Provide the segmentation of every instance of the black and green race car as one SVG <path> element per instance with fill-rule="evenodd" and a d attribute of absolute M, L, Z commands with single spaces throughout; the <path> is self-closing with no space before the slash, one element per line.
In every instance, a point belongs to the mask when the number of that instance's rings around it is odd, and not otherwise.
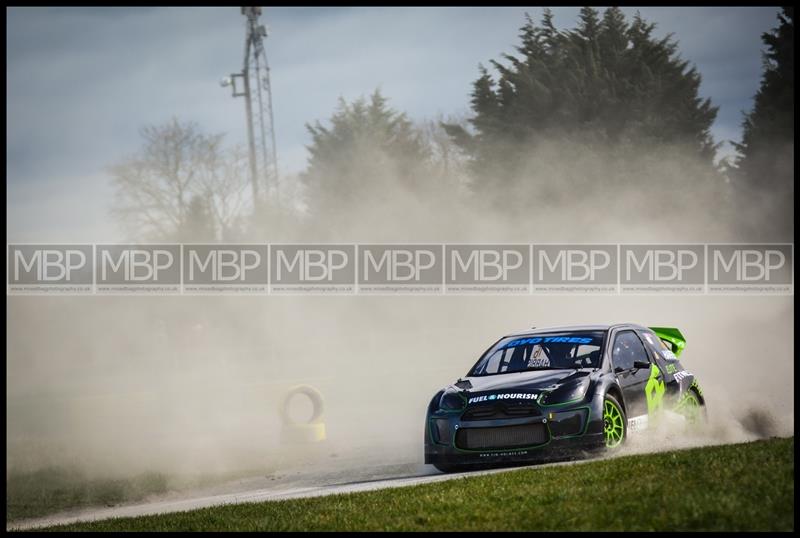
<path fill-rule="evenodd" d="M 485 352 L 465 377 L 438 392 L 429 403 L 425 425 L 425 462 L 447 472 L 476 465 L 541 461 L 572 454 L 616 449 L 624 443 L 629 433 L 645 430 L 668 410 L 682 418 L 681 423 L 695 424 L 705 419 L 705 399 L 695 376 L 684 369 L 678 358 L 685 346 L 685 339 L 677 328 L 649 327 L 625 324 L 540 328 L 504 336 Z"/>

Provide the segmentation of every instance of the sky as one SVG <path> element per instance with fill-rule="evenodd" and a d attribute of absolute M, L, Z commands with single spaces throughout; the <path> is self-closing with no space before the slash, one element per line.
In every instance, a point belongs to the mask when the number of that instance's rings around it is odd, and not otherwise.
<path fill-rule="evenodd" d="M 244 102 L 219 85 L 222 77 L 241 70 L 246 22 L 238 7 L 221 8 L 8 8 L 7 15 L 7 242 L 96 242 L 120 240 L 121 232 L 108 215 L 113 195 L 107 167 L 139 150 L 141 126 L 162 123 L 173 117 L 198 123 L 206 132 L 224 132 L 229 143 L 242 143 L 246 140 Z M 478 66 L 513 50 L 526 11 L 538 20 L 543 8 L 265 8 L 262 18 L 270 30 L 265 44 L 270 64 L 279 169 L 284 177 L 305 167 L 309 137 L 304 124 L 331 117 L 339 97 L 351 100 L 379 88 L 393 106 L 419 121 L 443 115 L 467 116 L 471 83 L 478 77 Z M 701 96 L 710 97 L 719 110 L 712 132 L 716 141 L 740 140 L 742 112 L 750 109 L 762 75 L 761 34 L 777 25 L 777 7 L 652 8 L 637 8 L 646 20 L 657 23 L 656 36 L 673 33 L 683 58 L 694 64 L 702 75 Z M 563 29 L 574 27 L 579 8 L 553 8 L 556 26 Z M 633 15 L 637 7 L 625 7 L 626 14 Z M 720 154 L 731 154 L 727 143 Z"/>

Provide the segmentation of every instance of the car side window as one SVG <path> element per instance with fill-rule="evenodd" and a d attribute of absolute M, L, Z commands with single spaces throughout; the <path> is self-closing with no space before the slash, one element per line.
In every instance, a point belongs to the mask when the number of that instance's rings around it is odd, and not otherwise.
<path fill-rule="evenodd" d="M 501 360 L 503 356 L 503 353 L 495 353 L 486 364 L 484 369 L 484 373 L 492 374 L 497 373 L 500 365 Z"/>
<path fill-rule="evenodd" d="M 623 331 L 616 335 L 612 352 L 612 361 L 615 368 L 620 368 L 626 370 L 632 369 L 636 360 L 649 361 L 648 356 L 642 343 L 633 331 Z"/>

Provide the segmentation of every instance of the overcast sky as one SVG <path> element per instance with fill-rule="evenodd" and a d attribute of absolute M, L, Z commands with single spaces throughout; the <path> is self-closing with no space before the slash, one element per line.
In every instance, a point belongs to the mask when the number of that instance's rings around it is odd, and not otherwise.
<path fill-rule="evenodd" d="M 116 241 L 121 235 L 107 215 L 112 193 L 105 167 L 138 149 L 141 125 L 165 122 L 172 116 L 195 121 L 209 132 L 225 132 L 231 143 L 245 140 L 244 103 L 218 84 L 221 77 L 241 69 L 245 20 L 237 7 L 225 8 L 132 8 L 90 9 L 11 8 L 7 12 L 7 178 L 8 241 Z M 262 17 L 271 30 L 266 46 L 271 68 L 279 164 L 282 173 L 297 172 L 305 166 L 308 137 L 303 124 L 330 117 L 339 96 L 351 99 L 380 88 L 393 106 L 420 120 L 442 114 L 467 114 L 471 82 L 477 77 L 478 65 L 513 49 L 526 11 L 539 20 L 542 8 L 267 8 Z M 776 25 L 777 8 L 640 8 L 643 17 L 657 24 L 656 34 L 674 33 L 683 57 L 695 64 L 703 77 L 701 92 L 721 108 L 712 132 L 717 141 L 740 138 L 741 112 L 750 108 L 761 77 L 761 34 Z M 578 8 L 554 8 L 555 22 L 561 29 L 574 27 Z M 623 8 L 632 15 L 637 8 Z"/>

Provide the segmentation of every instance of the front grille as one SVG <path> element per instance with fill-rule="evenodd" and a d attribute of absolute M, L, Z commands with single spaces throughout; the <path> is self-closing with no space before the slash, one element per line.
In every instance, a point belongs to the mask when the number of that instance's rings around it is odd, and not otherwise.
<path fill-rule="evenodd" d="M 547 433 L 545 424 L 539 423 L 525 425 L 481 428 L 460 428 L 456 435 L 456 446 L 463 449 L 474 450 L 503 449 L 538 445 L 547 442 Z"/>
<path fill-rule="evenodd" d="M 497 404 L 495 405 L 487 405 L 471 407 L 466 410 L 461 417 L 463 421 L 486 420 L 490 420 L 526 417 L 537 416 L 541 414 L 538 407 L 529 404 L 523 405 L 507 405 Z"/>

